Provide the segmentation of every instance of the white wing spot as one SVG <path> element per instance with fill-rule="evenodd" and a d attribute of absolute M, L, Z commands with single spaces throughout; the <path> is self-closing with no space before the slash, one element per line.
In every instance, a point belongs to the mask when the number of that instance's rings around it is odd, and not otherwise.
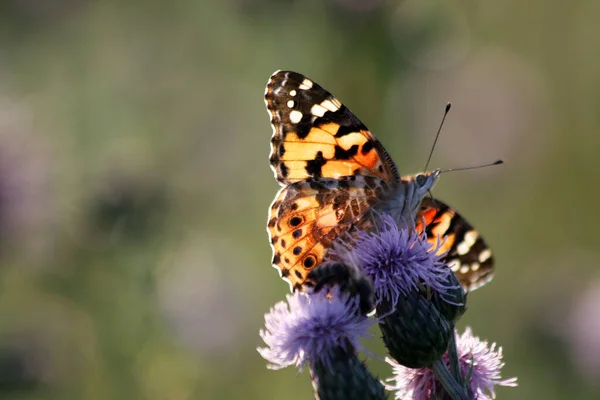
<path fill-rule="evenodd" d="M 297 93 L 295 89 L 292 89 L 289 93 L 289 95 L 293 97 L 296 96 Z"/>
<path fill-rule="evenodd" d="M 315 116 L 319 117 L 323 117 L 323 116 L 328 110 L 322 106 L 318 104 L 315 104 L 311 109 L 311 113 Z"/>
<path fill-rule="evenodd" d="M 296 124 L 300 122 L 301 121 L 303 116 L 301 112 L 296 110 L 292 110 L 294 111 L 291 111 L 289 116 L 292 123 Z"/>
<path fill-rule="evenodd" d="M 450 260 L 447 264 L 449 268 L 450 267 L 453 272 L 457 272 L 459 268 L 460 264 L 459 260 L 455 259 L 452 259 L 454 260 Z"/>
<path fill-rule="evenodd" d="M 289 108 L 293 108 L 295 103 L 294 100 L 288 100 L 287 105 Z"/>
<path fill-rule="evenodd" d="M 480 263 L 482 263 L 488 260 L 491 256 L 491 251 L 488 249 L 486 249 L 480 253 L 478 258 Z"/>
<path fill-rule="evenodd" d="M 457 245 L 456 249 L 458 254 L 461 255 L 468 253 L 470 246 L 464 241 Z"/>
<path fill-rule="evenodd" d="M 334 102 L 333 102 L 329 100 L 325 100 L 321 103 L 321 107 L 323 107 L 329 111 L 335 112 L 336 111 L 341 107 L 341 105 L 334 97 Z M 336 102 L 340 105 L 336 105 L 335 103 Z"/>
<path fill-rule="evenodd" d="M 470 230 L 472 231 L 468 231 L 465 235 L 464 241 L 465 241 L 471 246 L 474 244 L 479 236 L 478 232 L 474 230 Z"/>
<path fill-rule="evenodd" d="M 480 264 L 476 262 L 474 262 L 473 264 L 472 262 L 470 269 L 471 267 L 471 271 L 475 272 L 476 271 L 480 268 Z"/>
<path fill-rule="evenodd" d="M 463 265 L 460 269 L 460 273 L 465 274 L 469 272 L 470 268 L 468 265 Z"/>
<path fill-rule="evenodd" d="M 312 88 L 313 84 L 313 82 L 307 78 L 305 78 L 301 84 L 300 83 L 299 89 L 303 90 L 307 90 Z"/>
<path fill-rule="evenodd" d="M 457 247 L 457 252 L 459 255 L 463 255 L 467 253 L 476 241 L 479 235 L 476 230 L 472 230 L 467 232 L 466 232 L 463 240 Z"/>

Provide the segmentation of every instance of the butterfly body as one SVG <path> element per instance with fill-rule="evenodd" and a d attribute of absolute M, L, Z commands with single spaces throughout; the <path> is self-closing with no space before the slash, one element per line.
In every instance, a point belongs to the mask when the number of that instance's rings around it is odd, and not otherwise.
<path fill-rule="evenodd" d="M 316 284 L 307 275 L 325 259 L 329 249 L 337 239 L 354 229 L 368 229 L 375 210 L 391 214 L 396 221 L 405 223 L 412 229 L 424 230 L 433 245 L 445 238 L 443 249 L 454 262 L 452 267 L 466 290 L 471 290 L 490 280 L 493 262 L 487 247 L 477 232 L 456 213 L 444 204 L 446 213 L 439 214 L 436 202 L 424 201 L 439 178 L 440 170 L 401 178 L 393 161 L 382 145 L 353 113 L 327 91 L 303 75 L 290 71 L 279 71 L 273 74 L 267 85 L 265 99 L 273 129 L 270 160 L 276 179 L 282 186 L 271 205 L 267 229 L 273 250 L 273 266 L 279 270 L 282 278 L 289 282 L 293 290 L 300 290 Z M 462 228 L 460 238 L 450 228 Z M 470 254 L 474 245 L 480 252 L 476 255 Z"/>
<path fill-rule="evenodd" d="M 418 212 L 421 201 L 433 188 L 439 178 L 440 170 L 434 170 L 436 171 L 423 173 L 401 178 L 400 182 L 396 189 L 391 193 L 388 199 L 377 206 L 380 211 L 390 214 L 399 223 L 410 224 L 414 223 L 414 219 Z"/>

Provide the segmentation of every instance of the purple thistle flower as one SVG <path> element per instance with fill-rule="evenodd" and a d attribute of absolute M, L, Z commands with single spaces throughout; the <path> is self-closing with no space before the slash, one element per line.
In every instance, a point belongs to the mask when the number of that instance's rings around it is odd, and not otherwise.
<path fill-rule="evenodd" d="M 313 363 L 319 362 L 330 367 L 336 351 L 341 348 L 351 353 L 364 348 L 359 339 L 363 337 L 370 337 L 368 330 L 376 322 L 359 314 L 359 300 L 357 296 L 351 297 L 335 288 L 328 292 L 310 293 L 297 292 L 287 296 L 287 304 L 283 301 L 276 304 L 265 317 L 265 323 L 266 329 L 260 331 L 260 335 L 268 347 L 257 349 L 261 356 L 271 363 L 268 368 L 279 369 L 292 365 L 301 368 L 309 361 Z"/>
<path fill-rule="evenodd" d="M 456 334 L 458 355 L 461 373 L 463 379 L 471 373 L 470 381 L 468 383 L 469 390 L 477 400 L 489 400 L 495 398 L 494 385 L 513 387 L 517 386 L 517 378 L 501 379 L 500 373 L 503 366 L 502 357 L 502 348 L 493 343 L 489 347 L 487 341 L 482 341 L 473 335 L 471 330 L 468 326 L 462 335 Z M 442 391 L 441 385 L 432 370 L 428 368 L 407 368 L 388 358 L 386 360 L 393 368 L 395 376 L 387 381 L 396 381 L 396 385 L 386 385 L 386 389 L 396 391 L 395 399 L 408 398 L 419 400 L 429 400 Z M 449 365 L 448 353 L 443 356 L 443 362 Z"/>
<path fill-rule="evenodd" d="M 445 253 L 437 254 L 442 241 L 435 247 L 427 241 L 427 237 L 413 230 L 401 229 L 390 215 L 383 214 L 378 217 L 377 231 L 371 233 L 359 232 L 356 242 L 349 254 L 345 255 L 337 251 L 339 256 L 352 258 L 352 262 L 360 266 L 368 277 L 372 279 L 377 302 L 386 301 L 392 305 L 396 304 L 400 295 L 406 295 L 413 290 L 420 290 L 424 285 L 435 292 L 441 293 L 445 301 L 455 304 L 445 298 L 442 294 L 455 287 L 449 285 L 448 275 L 453 273 L 441 260 Z"/>

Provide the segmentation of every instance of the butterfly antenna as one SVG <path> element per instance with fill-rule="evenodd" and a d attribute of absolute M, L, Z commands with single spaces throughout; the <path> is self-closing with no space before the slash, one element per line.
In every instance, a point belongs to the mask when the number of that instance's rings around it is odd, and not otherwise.
<path fill-rule="evenodd" d="M 476 169 L 482 168 L 490 166 L 499 165 L 504 163 L 504 161 L 500 159 L 494 162 L 486 164 L 474 166 L 457 168 L 446 169 L 440 171 L 440 174 L 443 173 L 454 171 L 458 171 Z"/>
<path fill-rule="evenodd" d="M 443 125 L 447 115 L 451 108 L 451 102 L 447 103 L 443 117 L 439 127 L 433 144 L 428 158 L 424 169 L 424 172 L 426 172 L 430 161 L 437 142 Z"/>

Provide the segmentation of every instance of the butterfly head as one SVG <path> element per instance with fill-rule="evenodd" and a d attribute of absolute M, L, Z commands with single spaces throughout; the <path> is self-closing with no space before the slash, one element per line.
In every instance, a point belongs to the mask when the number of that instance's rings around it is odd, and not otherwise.
<path fill-rule="evenodd" d="M 417 214 L 422 199 L 429 194 L 439 178 L 441 171 L 439 169 L 429 172 L 421 173 L 401 178 L 402 184 L 392 199 L 387 205 L 385 211 L 390 212 L 399 221 L 412 219 L 413 216 Z"/>
<path fill-rule="evenodd" d="M 433 188 L 439 177 L 441 170 L 437 169 L 430 172 L 419 173 L 414 176 L 414 183 L 416 184 L 417 190 L 424 189 L 424 193 L 426 193 Z"/>
<path fill-rule="evenodd" d="M 407 179 L 412 180 L 414 191 L 411 197 L 420 203 L 420 199 L 427 195 L 435 185 L 441 173 L 440 168 L 430 172 L 419 173 Z"/>

